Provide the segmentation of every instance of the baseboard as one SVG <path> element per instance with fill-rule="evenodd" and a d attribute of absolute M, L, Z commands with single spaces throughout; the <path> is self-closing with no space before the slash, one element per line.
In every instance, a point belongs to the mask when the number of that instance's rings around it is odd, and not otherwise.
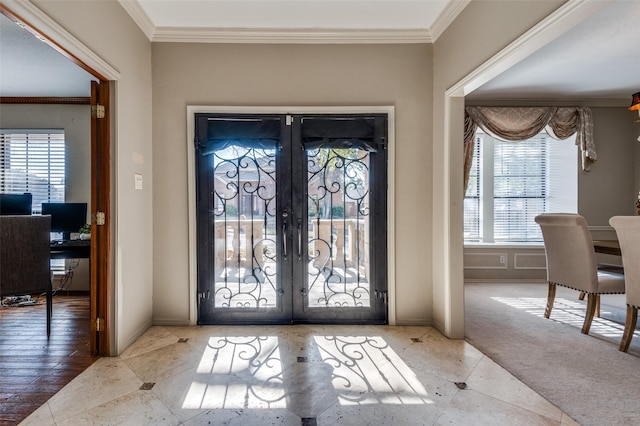
<path fill-rule="evenodd" d="M 61 289 L 63 290 L 59 290 L 56 292 L 56 296 L 64 295 L 65 296 L 84 296 L 89 297 L 90 295 L 90 291 L 82 290 L 67 290 Z"/>
<path fill-rule="evenodd" d="M 465 279 L 463 284 L 471 284 L 475 283 L 482 284 L 489 284 L 493 283 L 498 284 L 545 284 L 547 283 L 546 279 Z"/>
<path fill-rule="evenodd" d="M 152 326 L 152 321 L 147 321 L 142 326 L 137 329 L 127 341 L 122 343 L 117 345 L 119 346 L 116 348 L 117 353 L 111 356 L 116 356 L 120 355 L 135 342 Z"/>
<path fill-rule="evenodd" d="M 432 327 L 438 331 L 441 335 L 446 336 L 445 331 L 445 324 L 439 321 L 432 321 Z"/>
<path fill-rule="evenodd" d="M 189 320 L 176 320 L 170 319 L 154 318 L 152 321 L 152 325 L 155 326 L 191 326 L 191 324 Z"/>
<path fill-rule="evenodd" d="M 427 326 L 431 327 L 433 326 L 433 322 L 429 320 L 402 320 L 398 319 L 396 322 L 396 326 Z"/>

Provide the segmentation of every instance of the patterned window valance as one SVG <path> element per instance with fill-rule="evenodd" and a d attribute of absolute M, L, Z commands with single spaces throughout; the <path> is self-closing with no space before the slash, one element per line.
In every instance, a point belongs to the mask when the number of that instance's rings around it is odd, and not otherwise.
<path fill-rule="evenodd" d="M 545 130 L 552 137 L 556 139 L 565 139 L 576 133 L 576 144 L 580 149 L 582 161 L 582 170 L 589 171 L 591 164 L 597 160 L 593 135 L 593 123 L 591 109 L 582 107 L 491 107 L 471 106 L 465 108 L 465 131 L 464 135 L 465 167 L 464 184 L 466 189 L 475 141 L 475 134 L 478 127 L 492 136 L 498 139 L 510 141 L 526 140 Z"/>

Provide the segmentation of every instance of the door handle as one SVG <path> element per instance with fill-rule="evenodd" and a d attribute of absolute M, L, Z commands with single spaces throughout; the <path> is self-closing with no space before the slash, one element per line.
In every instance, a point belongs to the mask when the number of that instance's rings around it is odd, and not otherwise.
<path fill-rule="evenodd" d="M 287 258 L 287 235 L 286 228 L 287 230 L 287 225 L 286 221 L 283 221 L 282 230 L 283 251 L 283 259 L 286 260 Z"/>
<path fill-rule="evenodd" d="M 298 260 L 301 260 L 302 244 L 301 224 L 301 219 L 298 219 L 297 227 L 298 241 Z"/>
<path fill-rule="evenodd" d="M 281 215 L 283 219 L 282 230 L 283 252 L 283 260 L 287 259 L 287 223 L 286 219 L 288 216 L 288 212 L 286 209 L 282 211 Z"/>

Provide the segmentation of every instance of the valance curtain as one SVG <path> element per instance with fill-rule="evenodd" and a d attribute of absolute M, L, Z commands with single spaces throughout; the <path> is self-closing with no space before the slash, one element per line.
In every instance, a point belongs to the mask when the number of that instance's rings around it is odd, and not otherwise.
<path fill-rule="evenodd" d="M 466 107 L 465 111 L 464 144 L 464 189 L 466 193 L 475 143 L 475 134 L 478 127 L 495 138 L 508 141 L 516 141 L 529 139 L 544 130 L 552 137 L 556 139 L 565 139 L 576 133 L 576 143 L 579 147 L 581 154 L 583 170 L 589 171 L 590 165 L 597 160 L 593 136 L 593 123 L 591 109 L 582 107 Z"/>
<path fill-rule="evenodd" d="M 303 145 L 305 149 L 331 148 L 346 149 L 357 148 L 370 152 L 377 152 L 377 142 L 375 136 L 376 118 L 356 117 L 303 117 L 301 133 Z"/>
<path fill-rule="evenodd" d="M 231 146 L 238 145 L 246 148 L 263 149 L 275 149 L 279 144 L 281 137 L 281 125 L 278 117 L 268 117 L 224 118 L 204 117 L 206 128 L 202 133 L 207 135 L 206 139 L 199 141 L 199 147 L 201 151 L 201 155 L 210 155 L 218 150 L 222 150 Z"/>

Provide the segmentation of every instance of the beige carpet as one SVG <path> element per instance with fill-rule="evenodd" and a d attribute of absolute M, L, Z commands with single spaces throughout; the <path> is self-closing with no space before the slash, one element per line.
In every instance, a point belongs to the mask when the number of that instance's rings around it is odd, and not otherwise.
<path fill-rule="evenodd" d="M 555 305 L 549 320 L 543 317 L 547 291 L 547 284 L 489 284 L 467 283 L 465 287 L 465 339 L 515 376 L 583 425 L 640 425 L 640 332 L 636 332 L 628 353 L 617 351 L 624 325 L 615 321 L 623 321 L 625 305 L 624 296 L 603 296 L 601 303 L 601 318 L 595 318 L 589 335 L 583 335 L 580 331 L 584 317 L 585 303 L 578 300 L 576 291 L 558 287 Z"/>

